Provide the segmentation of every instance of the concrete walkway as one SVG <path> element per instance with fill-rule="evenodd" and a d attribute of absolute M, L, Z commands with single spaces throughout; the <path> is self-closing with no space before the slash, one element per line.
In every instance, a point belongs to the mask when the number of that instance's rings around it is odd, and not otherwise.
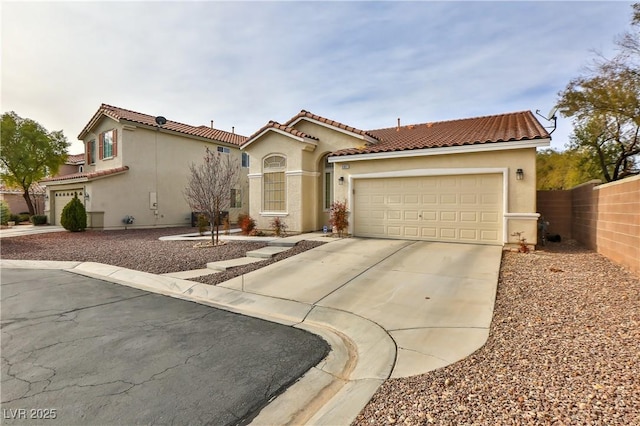
<path fill-rule="evenodd" d="M 4 238 L 36 234 L 55 232 L 62 232 L 66 230 L 60 226 L 46 225 L 41 226 L 27 225 L 16 225 L 10 228 L 0 229 L 0 238 Z"/>
<path fill-rule="evenodd" d="M 323 337 L 333 347 L 329 356 L 265 408 L 254 421 L 255 424 L 348 424 L 354 419 L 385 379 L 420 374 L 455 362 L 471 354 L 487 341 L 494 305 L 502 247 L 393 240 L 359 239 L 335 239 L 320 237 L 329 243 L 213 287 L 169 276 L 159 276 L 96 263 L 15 261 L 0 260 L 1 267 L 46 267 L 66 270 L 289 325 L 311 331 Z"/>

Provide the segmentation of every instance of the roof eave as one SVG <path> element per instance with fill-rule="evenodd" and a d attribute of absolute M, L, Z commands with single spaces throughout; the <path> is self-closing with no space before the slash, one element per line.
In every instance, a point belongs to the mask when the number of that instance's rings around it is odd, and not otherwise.
<path fill-rule="evenodd" d="M 273 127 L 268 127 L 256 135 L 252 137 L 239 147 L 243 150 L 269 132 L 272 131 L 285 136 L 293 139 L 300 142 L 308 144 L 308 145 L 317 146 L 317 142 L 310 138 L 294 135 L 283 130 Z"/>
<path fill-rule="evenodd" d="M 350 154 L 331 156 L 328 159 L 330 163 L 336 163 L 350 161 L 373 160 L 380 159 L 399 158 L 440 155 L 497 151 L 508 150 L 531 148 L 546 147 L 550 146 L 551 138 L 538 138 L 516 141 L 501 142 L 451 146 L 447 147 L 426 148 L 418 149 L 378 152 L 374 153 Z"/>
<path fill-rule="evenodd" d="M 305 120 L 321 126 L 326 127 L 339 132 L 346 134 L 350 136 L 358 139 L 363 140 L 369 143 L 375 144 L 379 143 L 379 140 L 369 136 L 350 131 L 334 125 L 320 121 L 310 117 L 304 116 L 300 116 L 289 123 L 288 125 L 292 127 L 296 124 L 303 120 Z"/>

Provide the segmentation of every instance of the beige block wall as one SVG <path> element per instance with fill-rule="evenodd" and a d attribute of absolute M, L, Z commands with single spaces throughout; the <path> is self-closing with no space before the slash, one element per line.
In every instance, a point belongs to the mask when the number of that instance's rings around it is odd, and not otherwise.
<path fill-rule="evenodd" d="M 509 150 L 471 153 L 465 153 L 398 158 L 352 161 L 336 163 L 334 184 L 336 201 L 349 200 L 349 193 L 353 188 L 348 184 L 350 176 L 371 173 L 394 172 L 408 170 L 419 170 L 427 173 L 432 170 L 443 169 L 465 169 L 476 168 L 480 169 L 501 168 L 508 168 L 508 199 L 506 208 L 508 213 L 536 213 L 536 186 L 535 147 Z M 515 232 L 522 232 L 528 243 L 537 244 L 537 219 L 516 219 L 507 220 L 507 228 L 508 242 L 515 243 L 517 238 L 510 235 Z M 515 171 L 519 168 L 524 169 L 524 179 L 520 181 L 516 179 Z M 341 186 L 337 184 L 340 175 L 345 178 L 345 184 Z M 342 164 L 348 165 L 348 169 L 341 169 Z"/>
<path fill-rule="evenodd" d="M 568 239 L 572 238 L 572 222 L 571 209 L 572 203 L 570 191 L 558 190 L 547 190 L 543 191 L 537 191 L 537 207 L 538 211 L 549 223 L 547 230 L 549 234 L 559 235 L 564 239 Z"/>
<path fill-rule="evenodd" d="M 625 266 L 640 276 L 640 175 L 607 184 L 600 184 L 600 181 L 591 181 L 568 190 L 558 191 L 538 191 L 539 209 L 550 222 L 550 233 L 559 233 L 562 237 L 573 238 L 588 248 L 596 251 L 615 262 Z"/>
<path fill-rule="evenodd" d="M 615 182 L 597 186 L 593 183 L 588 184 L 572 190 L 573 200 L 572 211 L 575 219 L 574 226 L 574 238 L 586 246 L 597 251 L 615 262 L 621 264 L 640 276 L 640 175 Z"/>

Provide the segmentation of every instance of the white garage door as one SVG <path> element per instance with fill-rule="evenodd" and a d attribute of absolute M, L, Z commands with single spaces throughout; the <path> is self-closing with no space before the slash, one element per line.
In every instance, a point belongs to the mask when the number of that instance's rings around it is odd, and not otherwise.
<path fill-rule="evenodd" d="M 356 236 L 492 244 L 502 244 L 502 174 L 480 174 L 476 175 L 432 176 L 392 178 L 355 179 L 354 210 L 354 232 Z"/>
<path fill-rule="evenodd" d="M 67 204 L 72 200 L 75 194 L 77 194 L 79 199 L 82 201 L 84 196 L 81 188 L 71 190 L 57 191 L 53 192 L 55 215 L 55 225 L 61 225 L 60 218 L 61 220 L 62 211 Z"/>

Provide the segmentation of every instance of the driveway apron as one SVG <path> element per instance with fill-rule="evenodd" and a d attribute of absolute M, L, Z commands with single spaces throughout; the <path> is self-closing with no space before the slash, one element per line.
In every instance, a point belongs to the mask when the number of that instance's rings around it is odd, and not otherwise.
<path fill-rule="evenodd" d="M 378 324 L 387 331 L 397 345 L 397 359 L 390 377 L 404 377 L 424 373 L 453 363 L 471 354 L 485 343 L 488 336 L 495 301 L 502 248 L 497 246 L 414 241 L 351 238 L 333 242 L 221 284 L 228 288 L 350 312 Z"/>

